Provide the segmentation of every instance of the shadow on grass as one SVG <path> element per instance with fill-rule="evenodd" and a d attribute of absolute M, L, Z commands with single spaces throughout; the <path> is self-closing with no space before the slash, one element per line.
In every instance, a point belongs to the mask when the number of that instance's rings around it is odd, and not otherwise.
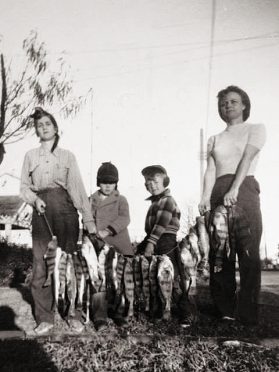
<path fill-rule="evenodd" d="M 43 349 L 41 345 L 35 340 L 13 339 L 5 338 L 7 339 L 0 339 L 0 372 L 34 372 L 42 371 L 55 372 L 59 370 L 57 368 Z M 6 337 L 14 335 L 14 333 L 8 331 L 18 331 L 17 337 L 24 337 L 24 333 L 20 334 L 21 329 L 15 324 L 15 313 L 9 306 L 0 306 L 0 329 L 2 337 L 4 338 L 3 333 L 5 332 Z"/>
<path fill-rule="evenodd" d="M 42 346 L 35 340 L 0 340 L 0 368 L 1 372 L 37 372 L 41 371 L 56 372 L 59 370 L 58 369 L 44 350 Z"/>

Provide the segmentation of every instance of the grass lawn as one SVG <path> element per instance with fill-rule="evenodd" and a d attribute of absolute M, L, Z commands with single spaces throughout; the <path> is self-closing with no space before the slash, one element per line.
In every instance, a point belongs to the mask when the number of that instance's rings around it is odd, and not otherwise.
<path fill-rule="evenodd" d="M 260 305 L 261 318 L 259 325 L 255 327 L 246 327 L 236 323 L 222 323 L 211 315 L 212 308 L 208 306 L 200 306 L 200 318 L 197 323 L 183 329 L 175 319 L 167 322 L 158 320 L 153 323 L 143 315 L 139 319 L 131 321 L 126 329 L 117 328 L 111 321 L 110 327 L 100 333 L 95 333 L 89 338 L 86 333 L 79 337 L 64 336 L 60 334 L 55 337 L 42 339 L 12 340 L 0 340 L 0 372 L 7 372 L 59 371 L 68 372 L 98 371 L 102 372 L 119 371 L 216 371 L 279 371 L 279 345 L 274 344 L 268 347 L 261 345 L 262 340 L 268 338 L 279 339 L 279 307 Z M 0 249 L 0 286 L 15 286 L 26 279 L 31 268 L 32 252 L 21 247 L 11 247 L 1 244 Z M 235 342 L 226 344 L 229 339 Z M 90 331 L 94 327 L 89 325 Z"/>

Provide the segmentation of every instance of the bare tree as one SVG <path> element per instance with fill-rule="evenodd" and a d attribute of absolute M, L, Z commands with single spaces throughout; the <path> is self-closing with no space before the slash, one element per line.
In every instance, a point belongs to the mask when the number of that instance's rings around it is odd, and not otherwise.
<path fill-rule="evenodd" d="M 85 101 L 86 97 L 76 97 L 73 93 L 73 82 L 68 76 L 70 71 L 63 58 L 59 58 L 56 62 L 55 72 L 51 71 L 49 60 L 47 58 L 47 52 L 44 43 L 39 42 L 37 32 L 32 31 L 29 36 L 23 42 L 24 60 L 19 71 L 10 64 L 8 66 L 5 56 L 1 54 L 0 64 L 1 72 L 1 83 L 2 87 L 1 92 L 0 117 L 0 164 L 2 163 L 5 151 L 5 146 L 20 140 L 25 137 L 32 128 L 33 123 L 29 116 L 35 106 L 46 106 L 59 105 L 61 114 L 65 117 L 76 114 L 80 109 L 82 105 Z"/>

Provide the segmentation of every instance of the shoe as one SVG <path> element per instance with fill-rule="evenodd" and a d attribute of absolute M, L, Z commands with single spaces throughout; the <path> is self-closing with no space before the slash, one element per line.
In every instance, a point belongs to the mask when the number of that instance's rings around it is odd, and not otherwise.
<path fill-rule="evenodd" d="M 82 322 L 76 319 L 71 319 L 69 322 L 69 323 L 71 330 L 75 332 L 76 333 L 81 333 L 84 329 L 84 325 L 81 323 Z"/>
<path fill-rule="evenodd" d="M 233 317 L 227 316 L 223 316 L 222 319 L 224 321 L 235 321 L 235 318 Z"/>
<path fill-rule="evenodd" d="M 53 329 L 54 325 L 54 324 L 46 322 L 41 322 L 34 330 L 37 335 L 43 335 L 47 334 Z"/>
<path fill-rule="evenodd" d="M 106 329 L 107 329 L 108 325 L 107 321 L 103 320 L 98 320 L 94 322 L 94 325 L 97 331 L 102 331 Z"/>

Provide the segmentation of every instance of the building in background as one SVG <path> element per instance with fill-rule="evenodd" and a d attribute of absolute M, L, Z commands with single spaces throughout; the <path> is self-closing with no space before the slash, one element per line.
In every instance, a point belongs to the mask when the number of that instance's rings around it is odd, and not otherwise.
<path fill-rule="evenodd" d="M 32 213 L 32 207 L 23 201 L 19 196 L 20 178 L 10 173 L 5 173 L 0 176 L 0 239 L 6 240 L 9 243 L 31 246 L 31 230 L 30 232 Z"/>

